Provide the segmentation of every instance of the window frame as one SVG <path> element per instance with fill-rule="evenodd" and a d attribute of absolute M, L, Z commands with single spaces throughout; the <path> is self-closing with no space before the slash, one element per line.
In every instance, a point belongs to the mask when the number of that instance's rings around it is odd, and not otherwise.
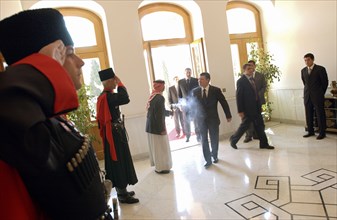
<path fill-rule="evenodd" d="M 236 1 L 227 2 L 226 11 L 232 9 L 239 8 L 243 8 L 251 11 L 254 15 L 256 27 L 256 32 L 249 33 L 235 34 L 229 34 L 230 40 L 230 44 L 237 44 L 239 49 L 240 67 L 242 73 L 242 67 L 246 62 L 247 64 L 249 56 L 247 53 L 247 43 L 257 42 L 259 48 L 263 48 L 263 38 L 261 26 L 260 13 L 258 9 L 253 5 L 248 3 Z"/>
<path fill-rule="evenodd" d="M 95 58 L 98 57 L 100 61 L 100 65 L 102 69 L 108 68 L 109 64 L 106 44 L 105 39 L 104 31 L 103 28 L 103 24 L 100 17 L 98 16 L 94 13 L 90 11 L 84 9 L 69 7 L 63 7 L 61 8 L 57 8 L 61 13 L 64 16 L 74 16 L 81 17 L 87 19 L 92 22 L 93 22 L 95 30 L 96 41 L 96 45 L 92 46 L 82 47 L 76 47 L 76 44 L 75 47 L 75 51 L 78 56 L 83 59 L 91 58 Z"/>
<path fill-rule="evenodd" d="M 184 24 L 185 32 L 185 38 L 178 38 L 166 39 L 156 40 L 144 41 L 143 39 L 143 45 L 145 49 L 148 45 L 149 42 L 152 48 L 163 46 L 173 46 L 181 44 L 189 44 L 193 41 L 192 28 L 189 14 L 187 11 L 180 7 L 172 4 L 166 3 L 155 3 L 153 4 L 149 4 L 140 8 L 138 11 L 140 21 L 146 15 L 150 14 L 154 12 L 158 12 L 163 11 L 172 12 L 182 16 Z"/>

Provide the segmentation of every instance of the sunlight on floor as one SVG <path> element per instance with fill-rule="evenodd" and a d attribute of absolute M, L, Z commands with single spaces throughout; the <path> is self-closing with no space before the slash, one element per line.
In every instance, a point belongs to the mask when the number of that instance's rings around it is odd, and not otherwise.
<path fill-rule="evenodd" d="M 337 165 L 336 160 L 337 136 L 329 133 L 326 139 L 318 142 L 315 138 L 303 139 L 304 129 L 300 126 L 280 124 L 276 124 L 271 127 L 267 126 L 267 134 L 275 146 L 275 150 L 262 150 L 258 148 L 259 143 L 257 139 L 245 144 L 241 139 L 238 145 L 239 150 L 235 150 L 230 147 L 227 139 L 220 141 L 219 158 L 219 163 L 212 165 L 207 171 L 203 166 L 204 161 L 200 144 L 172 151 L 173 167 L 171 174 L 162 175 L 155 173 L 148 159 L 134 161 L 135 166 L 139 181 L 136 185 L 127 188 L 136 192 L 136 197 L 140 199 L 140 203 L 132 205 L 119 204 L 119 219 L 227 219 L 231 220 L 242 219 L 333 219 L 337 219 Z M 116 193 L 113 189 L 112 197 L 116 199 Z"/>

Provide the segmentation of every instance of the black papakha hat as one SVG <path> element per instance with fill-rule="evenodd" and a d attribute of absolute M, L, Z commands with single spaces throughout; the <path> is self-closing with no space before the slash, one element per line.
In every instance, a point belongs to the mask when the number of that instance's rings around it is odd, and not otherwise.
<path fill-rule="evenodd" d="M 115 74 L 112 68 L 110 68 L 103 70 L 99 71 L 99 76 L 101 81 L 104 81 L 109 79 L 114 78 Z"/>
<path fill-rule="evenodd" d="M 31 54 L 36 53 L 45 46 L 57 40 L 62 40 L 65 46 L 73 45 L 74 44 L 70 35 L 65 25 L 65 22 L 62 15 L 58 10 L 50 8 L 43 9 L 36 9 L 23 11 L 4 19 L 0 23 L 0 51 L 8 65 L 12 64 Z"/>

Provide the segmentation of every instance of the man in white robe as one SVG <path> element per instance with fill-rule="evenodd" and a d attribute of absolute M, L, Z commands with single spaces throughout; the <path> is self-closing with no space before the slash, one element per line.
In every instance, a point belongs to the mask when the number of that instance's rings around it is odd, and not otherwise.
<path fill-rule="evenodd" d="M 153 82 L 153 89 L 148 101 L 147 106 L 147 114 L 146 131 L 148 134 L 148 138 L 150 157 L 151 166 L 155 166 L 155 172 L 162 174 L 169 173 L 172 166 L 172 161 L 170 148 L 166 129 L 165 122 L 165 116 L 169 116 L 173 113 L 165 109 L 165 99 L 162 94 L 165 88 L 165 82 L 162 80 L 157 80 Z"/>

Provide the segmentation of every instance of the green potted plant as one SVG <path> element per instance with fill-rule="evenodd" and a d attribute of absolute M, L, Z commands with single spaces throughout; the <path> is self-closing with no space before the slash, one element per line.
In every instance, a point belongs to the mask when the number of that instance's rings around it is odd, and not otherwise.
<path fill-rule="evenodd" d="M 268 95 L 270 87 L 270 86 L 274 81 L 275 80 L 280 81 L 281 73 L 279 67 L 272 63 L 274 61 L 273 56 L 273 55 L 263 48 L 262 47 L 258 48 L 256 44 L 251 44 L 250 52 L 249 56 L 249 60 L 254 60 L 256 63 L 256 71 L 260 72 L 260 73 L 264 74 L 267 84 L 265 95 L 266 102 L 262 107 L 264 118 L 268 122 L 271 118 L 272 109 L 271 106 L 272 102 L 269 101 L 269 97 Z"/>
<path fill-rule="evenodd" d="M 78 109 L 67 114 L 68 118 L 74 123 L 79 131 L 83 134 L 87 134 L 92 141 L 98 141 L 94 134 L 91 133 L 92 129 L 95 125 L 94 121 L 92 121 L 92 118 L 96 118 L 94 110 L 94 105 L 93 107 L 90 101 L 95 96 L 89 95 L 90 86 L 83 85 L 80 90 L 77 91 L 79 99 L 79 107 Z"/>

